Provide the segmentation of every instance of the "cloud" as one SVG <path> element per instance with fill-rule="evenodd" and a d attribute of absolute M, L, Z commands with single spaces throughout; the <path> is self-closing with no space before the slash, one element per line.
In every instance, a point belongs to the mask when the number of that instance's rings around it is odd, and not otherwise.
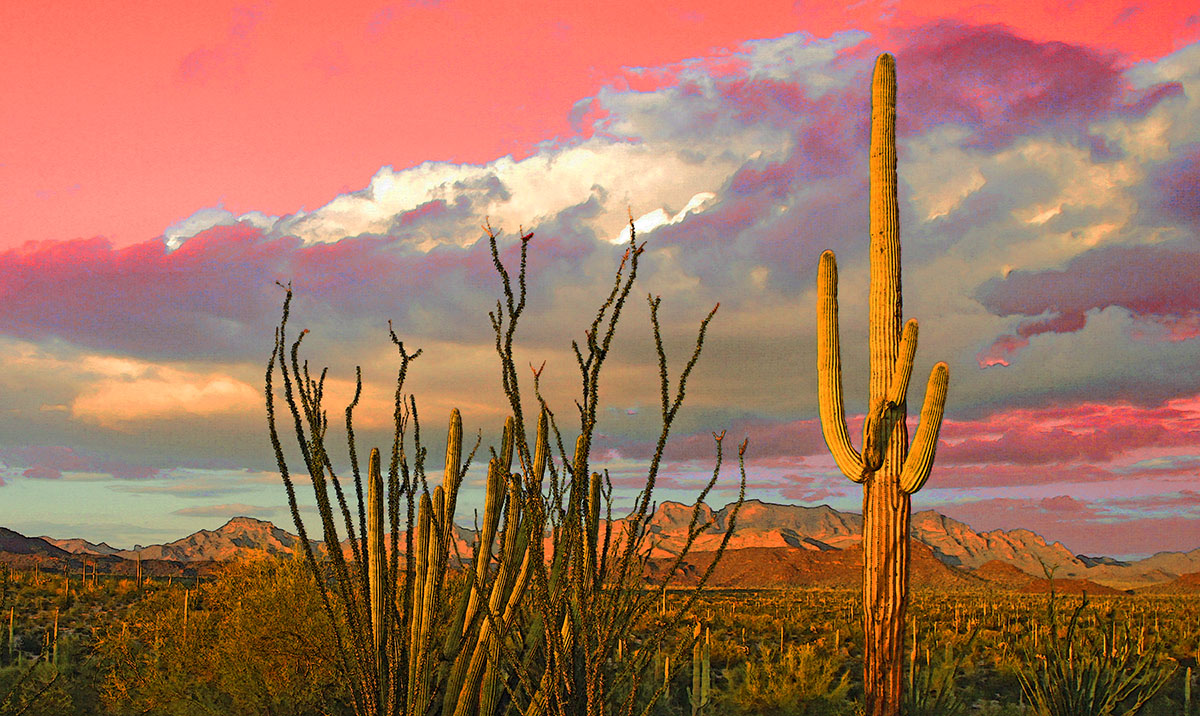
<path fill-rule="evenodd" d="M 222 373 L 196 373 L 136 361 L 112 359 L 104 360 L 92 359 L 92 371 L 102 376 L 86 387 L 71 404 L 71 412 L 75 417 L 110 427 L 117 427 L 139 421 L 169 418 L 181 414 L 215 417 L 223 414 L 256 412 L 260 409 L 261 397 L 259 389 L 233 377 Z"/>
<path fill-rule="evenodd" d="M 1184 489 L 1171 493 L 1110 498 L 1101 501 L 1109 510 L 1123 514 L 1161 517 L 1178 516 L 1200 520 L 1200 492 L 1188 489 Z"/>
<path fill-rule="evenodd" d="M 749 465 L 755 486 L 788 498 L 858 503 L 827 455 L 815 417 L 815 268 L 822 249 L 838 251 L 846 412 L 862 414 L 867 392 L 867 127 L 872 43 L 860 32 L 818 40 L 796 33 L 661 67 L 633 68 L 570 111 L 577 136 L 544 142 L 525 158 L 381 168 L 360 189 L 335 196 L 317 209 L 276 216 L 205 206 L 167 228 L 161 240 L 117 249 L 102 239 L 32 244 L 0 254 L 0 331 L 33 356 L 9 356 L 2 384 L 9 394 L 27 382 L 45 395 L 19 398 L 0 424 L 15 439 L 67 445 L 72 434 L 156 470 L 213 453 L 195 434 L 215 429 L 231 464 L 267 470 L 272 461 L 261 435 L 261 378 L 287 281 L 295 288 L 290 337 L 311 328 L 303 348 L 315 366 L 330 364 L 329 401 L 339 411 L 357 364 L 364 373 L 363 441 L 386 444 L 396 359 L 385 330 L 389 319 L 408 345 L 426 349 L 409 384 L 436 422 L 454 405 L 492 435 L 505 411 L 488 322 L 500 287 L 481 222 L 501 228 L 500 257 L 512 271 L 519 257 L 518 229 L 532 230 L 528 305 L 519 337 L 519 365 L 547 363 L 542 382 L 568 438 L 578 375 L 569 340 L 579 339 L 610 289 L 630 217 L 647 248 L 604 375 L 598 451 L 621 486 L 638 485 L 657 430 L 658 368 L 643 295 L 663 295 L 662 334 L 674 379 L 695 342 L 699 318 L 720 301 L 668 451 L 664 488 L 689 493 L 711 467 L 713 430 L 751 439 Z M 1092 48 L 1026 39 L 1003 27 L 943 23 L 921 27 L 897 47 L 900 89 L 899 187 L 907 313 L 922 322 L 910 411 L 915 416 L 930 363 L 946 359 L 952 375 L 947 419 L 931 489 L 962 493 L 997 485 L 1044 486 L 1051 478 L 1082 487 L 1180 473 L 1200 443 L 1190 402 L 1200 389 L 1194 336 L 1200 331 L 1193 180 L 1200 137 L 1200 73 L 1196 47 L 1139 66 Z M 369 20 L 382 32 L 406 9 L 396 5 Z M 20 466 L 53 477 L 54 462 Z"/>
<path fill-rule="evenodd" d="M 978 421 L 945 421 L 937 456 L 939 465 L 988 464 L 1043 465 L 1079 462 L 1104 464 L 1146 448 L 1186 447 L 1200 444 L 1200 401 L 1194 398 L 1168 401 L 1158 406 L 1146 407 L 1124 404 L 1085 403 L 1054 407 L 1004 410 Z"/>
<path fill-rule="evenodd" d="M 223 517 L 254 516 L 258 517 L 276 515 L 283 513 L 283 508 L 276 506 L 259 506 L 240 503 L 228 503 L 230 504 L 209 505 L 183 508 L 173 511 L 172 514 L 190 517 Z"/>
<path fill-rule="evenodd" d="M 220 226 L 232 227 L 242 223 L 262 230 L 269 229 L 278 218 L 270 217 L 260 212 L 248 212 L 238 217 L 222 207 L 211 207 L 198 210 L 188 217 L 169 226 L 164 230 L 163 239 L 168 249 L 176 249 L 186 240 L 213 227 Z"/>
<path fill-rule="evenodd" d="M 898 52 L 897 65 L 902 68 L 900 90 L 910 110 L 898 117 L 898 131 L 917 134 L 944 122 L 967 125 L 973 129 L 968 146 L 994 151 L 1010 147 L 1019 137 L 1046 132 L 1086 140 L 1091 125 L 1110 113 L 1141 116 L 1158 102 L 1183 90 L 1177 83 L 1159 85 L 1133 92 L 1123 75 L 1120 56 L 1060 42 L 1039 42 L 1020 37 L 1001 25 L 973 26 L 941 21 L 914 34 L 915 42 Z"/>
<path fill-rule="evenodd" d="M 1157 199 L 1157 208 L 1168 217 L 1200 231 L 1200 142 L 1174 151 L 1175 158 L 1159 166 L 1150 181 L 1150 196 Z"/>
<path fill-rule="evenodd" d="M 11 470 L 20 472 L 21 476 L 32 479 L 56 480 L 68 477 L 75 479 L 97 479 L 110 477 L 125 480 L 143 480 L 154 477 L 160 473 L 157 469 L 131 463 L 92 452 L 65 446 L 43 445 L 0 448 L 0 461 Z"/>
<path fill-rule="evenodd" d="M 1185 515 L 1146 516 L 1134 513 L 1126 514 L 1114 513 L 1099 501 L 1082 501 L 1066 494 L 1050 498 L 996 498 L 938 505 L 937 510 L 966 523 L 979 532 L 1001 529 L 1025 528 L 1039 534 L 1049 542 L 1060 542 L 1074 553 L 1111 556 L 1146 555 L 1161 551 L 1188 551 L 1196 548 L 1196 517 Z"/>
<path fill-rule="evenodd" d="M 980 364 L 1008 363 L 1018 351 L 1028 345 L 1028 338 L 1046 333 L 1074 333 L 1085 327 L 1089 313 L 1112 307 L 1125 308 L 1135 320 L 1164 328 L 1169 340 L 1187 340 L 1198 336 L 1197 321 L 1200 316 L 1200 251 L 1190 244 L 1171 243 L 1154 245 L 1124 245 L 1099 247 L 1075 257 L 1061 270 L 1039 271 L 1015 271 L 1002 278 L 993 278 L 979 288 L 979 301 L 993 314 L 1001 316 L 1028 316 L 1018 326 L 1016 335 L 1001 336 L 979 356 Z"/>
<path fill-rule="evenodd" d="M 266 473 L 238 470 L 184 469 L 163 470 L 155 479 L 111 485 L 110 489 L 119 493 L 149 496 L 166 496 L 190 500 L 212 499 L 233 495 L 263 492 L 263 486 L 281 486 L 279 473 Z M 292 478 L 298 482 L 307 482 L 306 476 L 297 475 Z"/>

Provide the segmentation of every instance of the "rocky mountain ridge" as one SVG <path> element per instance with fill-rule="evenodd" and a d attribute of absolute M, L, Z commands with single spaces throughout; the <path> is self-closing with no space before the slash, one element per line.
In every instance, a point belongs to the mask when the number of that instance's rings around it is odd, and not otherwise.
<path fill-rule="evenodd" d="M 1023 529 L 976 532 L 964 523 L 930 510 L 912 515 L 914 564 L 921 560 L 922 580 L 956 585 L 973 579 L 1013 586 L 1024 584 L 1024 578 L 1044 579 L 1045 568 L 1053 570 L 1056 579 L 1087 581 L 1113 589 L 1124 590 L 1170 584 L 1189 574 L 1200 573 L 1200 548 L 1184 553 L 1162 553 L 1134 562 L 1074 554 L 1060 542 L 1050 543 L 1036 533 Z M 761 576 L 772 584 L 813 581 L 803 575 L 828 574 L 817 581 L 832 584 L 848 579 L 830 574 L 853 571 L 856 558 L 861 565 L 861 515 L 841 512 L 827 506 L 808 507 L 747 500 L 737 515 L 735 529 L 729 541 L 729 566 L 720 565 L 718 582 L 737 583 L 738 565 L 752 554 L 774 566 Z M 218 562 L 249 555 L 284 556 L 292 553 L 300 538 L 269 522 L 238 516 L 216 530 L 203 530 L 173 542 L 120 551 L 106 544 L 94 544 L 83 539 L 28 538 L 0 527 L 0 553 L 63 557 L 87 555 L 108 560 L 149 560 L 184 563 Z M 685 544 L 694 506 L 671 502 L 659 504 L 648 524 L 648 539 L 655 559 L 676 556 Z M 717 550 L 732 517 L 732 505 L 715 511 L 704 503 L 698 506 L 698 524 L 711 523 L 694 541 L 689 563 L 696 567 Z M 457 552 L 469 558 L 475 533 L 471 529 L 455 526 Z M 614 536 L 623 532 L 624 520 L 613 520 Z"/>

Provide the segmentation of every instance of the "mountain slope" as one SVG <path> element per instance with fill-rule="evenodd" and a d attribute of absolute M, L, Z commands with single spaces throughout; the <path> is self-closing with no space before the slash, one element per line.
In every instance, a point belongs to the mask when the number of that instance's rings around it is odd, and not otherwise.
<path fill-rule="evenodd" d="M 65 558 L 69 556 L 68 552 L 48 542 L 44 539 L 27 537 L 9 529 L 0 527 L 0 552 L 19 555 L 43 556 L 53 558 Z"/>
<path fill-rule="evenodd" d="M 73 554 L 96 555 L 119 555 L 122 551 L 103 542 L 95 544 L 81 538 L 59 539 L 44 536 L 40 538 L 51 544 Z"/>
<path fill-rule="evenodd" d="M 288 556 L 299 542 L 298 537 L 268 522 L 246 517 L 235 517 L 216 530 L 202 530 L 179 540 L 162 545 L 153 545 L 136 550 L 122 550 L 118 555 L 131 560 L 139 556 L 143 559 L 163 559 L 183 562 L 202 561 L 221 561 L 240 556 L 264 555 L 269 556 Z"/>
<path fill-rule="evenodd" d="M 1069 571 L 1086 570 L 1088 566 L 1060 543 L 1049 544 L 1039 535 L 1026 529 L 998 530 L 979 534 L 965 524 L 932 511 L 921 511 L 912 516 L 912 535 L 914 539 L 930 546 L 938 557 L 950 565 L 977 568 L 990 561 L 997 560 L 1011 564 L 1034 576 L 1041 576 L 1043 563 L 1051 568 Z"/>

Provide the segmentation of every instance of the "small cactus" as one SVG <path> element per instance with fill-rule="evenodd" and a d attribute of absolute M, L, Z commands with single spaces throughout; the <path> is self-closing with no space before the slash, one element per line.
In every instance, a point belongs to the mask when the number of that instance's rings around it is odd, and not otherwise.
<path fill-rule="evenodd" d="M 692 716 L 698 716 L 703 708 L 710 704 L 711 674 L 709 634 L 707 629 L 703 629 L 703 638 L 701 638 L 701 624 L 697 621 L 693 633 L 692 686 L 688 693 Z"/>
<path fill-rule="evenodd" d="M 872 92 L 870 178 L 869 399 L 861 453 L 853 448 L 846 425 L 842 391 L 837 306 L 837 266 L 833 251 L 825 251 L 820 257 L 818 277 L 818 395 L 822 432 L 838 467 L 852 481 L 863 484 L 864 614 L 864 682 L 868 716 L 898 716 L 901 708 L 903 626 L 908 594 L 910 496 L 925 484 L 932 467 L 948 387 L 948 366 L 938 362 L 931 371 L 916 435 L 910 449 L 906 421 L 906 396 L 917 344 L 917 322 L 911 319 L 901 327 L 902 314 L 895 136 L 896 80 L 894 58 L 886 53 L 876 61 Z"/>

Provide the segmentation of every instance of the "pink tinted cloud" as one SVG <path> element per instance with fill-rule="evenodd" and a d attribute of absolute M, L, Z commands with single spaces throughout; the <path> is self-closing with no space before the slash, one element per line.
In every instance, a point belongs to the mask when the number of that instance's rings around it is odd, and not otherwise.
<path fill-rule="evenodd" d="M 1149 199 L 1166 215 L 1194 228 L 1200 229 L 1200 144 L 1193 144 L 1186 147 L 1181 147 L 1172 153 L 1175 158 L 1159 168 L 1151 180 L 1152 193 Z"/>
<path fill-rule="evenodd" d="M 1176 493 L 1164 494 L 1146 495 L 1129 498 L 1112 499 L 1107 502 L 1114 509 L 1133 513 L 1150 514 L 1186 513 L 1200 519 L 1200 493 L 1195 490 L 1183 489 Z"/>
<path fill-rule="evenodd" d="M 1079 331 L 1086 325 L 1088 312 L 1113 307 L 1127 309 L 1135 319 L 1152 322 L 1162 327 L 1178 341 L 1195 335 L 1195 317 L 1200 310 L 1200 252 L 1187 244 L 1171 244 L 1099 247 L 1074 258 L 1063 269 L 1036 272 L 1016 270 L 1003 278 L 992 279 L 979 288 L 977 298 L 990 312 L 999 316 L 1027 316 L 1017 327 L 1017 336 L 1001 336 L 977 357 L 981 365 L 1007 364 L 1030 337 L 1045 333 L 1069 333 Z"/>
<path fill-rule="evenodd" d="M 143 465 L 135 465 L 119 460 L 65 446 L 25 446 L 0 449 L 0 460 L 11 468 L 22 469 L 22 476 L 33 479 L 61 479 L 66 472 L 102 473 L 116 478 L 137 480 L 150 478 L 159 474 L 159 469 Z"/>
<path fill-rule="evenodd" d="M 839 498 L 844 496 L 844 492 L 822 487 L 817 487 L 789 486 L 779 490 L 780 496 L 786 499 L 800 502 L 809 503 L 827 501 L 833 498 Z"/>
<path fill-rule="evenodd" d="M 980 367 L 1009 366 L 1016 355 L 1029 344 L 1028 339 L 1012 335 L 1001 335 L 989 347 L 978 354 L 977 359 Z"/>
<path fill-rule="evenodd" d="M 988 149 L 1006 148 L 1018 136 L 1049 130 L 1085 137 L 1088 125 L 1111 112 L 1144 114 L 1160 100 L 1182 93 L 1179 83 L 1156 86 L 1138 94 L 1130 90 L 1122 74 L 1121 58 L 1115 53 L 1102 53 L 1086 46 L 1028 39 L 1001 25 L 974 26 L 943 21 L 917 30 L 913 44 L 898 51 L 899 89 L 909 109 L 898 118 L 900 133 L 915 133 L 944 122 L 966 125 L 973 131 L 966 144 Z"/>
<path fill-rule="evenodd" d="M 730 178 L 716 206 L 656 232 L 656 242 L 686 244 L 688 268 L 708 278 L 714 266 L 729 266 L 742 256 L 772 268 L 772 283 L 784 287 L 794 286 L 797 276 L 810 277 L 816 256 L 834 240 L 861 232 L 861 216 L 852 197 L 866 194 L 860 148 L 866 144 L 870 58 L 856 56 L 879 49 L 861 42 L 830 63 L 827 70 L 842 75 L 834 87 L 810 87 L 806 76 L 781 77 L 752 72 L 718 79 L 711 84 L 722 107 L 718 114 L 746 124 L 785 126 L 795 137 L 785 158 L 748 162 Z M 963 144 L 988 152 L 1008 145 L 1020 137 L 1050 133 L 1087 148 L 1104 159 L 1114 152 L 1102 138 L 1090 136 L 1089 127 L 1102 118 L 1142 114 L 1181 91 L 1178 84 L 1166 84 L 1135 92 L 1125 77 L 1121 58 L 1083 46 L 1029 39 L 1002 25 L 977 26 L 939 21 L 918 28 L 897 45 L 900 91 L 907 109 L 900 117 L 902 131 L 911 136 L 951 122 L 968 130 Z M 981 364 L 1004 365 L 1018 352 L 1019 342 L 1039 333 L 1077 329 L 1084 323 L 1084 309 L 1044 317 L 1036 311 L 1015 337 L 980 354 Z M 675 91 L 683 93 L 689 76 L 684 72 Z M 668 77 L 655 87 L 670 92 Z"/>
<path fill-rule="evenodd" d="M 1180 451 L 1200 450 L 1200 397 L 1169 400 L 1157 406 L 1088 403 L 1038 408 L 1004 409 L 979 420 L 947 420 L 943 423 L 932 485 L 941 488 L 967 488 L 1043 484 L 1049 479 L 1065 482 L 1091 483 L 1167 474 L 1189 475 L 1195 464 L 1174 454 Z M 791 468 L 811 458 L 825 456 L 827 450 L 817 419 L 777 422 L 751 419 L 734 423 L 727 435 L 750 436 L 747 465 L 757 468 Z M 711 459 L 714 454 L 711 434 L 705 433 L 677 437 L 668 444 L 666 458 L 674 463 L 687 464 Z M 644 443 L 613 446 L 620 454 L 637 458 L 647 458 L 651 445 Z M 861 416 L 851 417 L 850 433 L 856 437 L 861 429 Z M 916 428 L 917 415 L 910 415 L 910 436 Z M 1162 454 L 1165 460 L 1143 460 L 1151 454 Z"/>
<path fill-rule="evenodd" d="M 1053 466 L 1052 470 L 1045 465 L 1017 464 L 1004 463 L 960 465 L 941 461 L 939 447 L 939 459 L 934 468 L 928 484 L 936 488 L 992 488 L 1004 486 L 1044 485 L 1048 481 L 1078 483 L 1096 483 L 1110 481 L 1121 477 L 1105 467 L 1083 463 L 1071 463 Z"/>
<path fill-rule="evenodd" d="M 750 440 L 746 455 L 747 464 L 764 465 L 780 462 L 791 465 L 807 456 L 822 454 L 826 450 L 818 420 L 775 421 L 752 418 L 733 421 L 726 430 L 723 448 L 726 461 L 736 462 L 736 448 L 744 438 Z M 710 461 L 716 454 L 715 441 L 711 431 L 673 436 L 668 440 L 663 459 L 676 463 L 684 463 Z M 646 460 L 652 453 L 655 444 L 647 442 L 612 444 L 612 448 L 623 456 Z"/>
<path fill-rule="evenodd" d="M 1040 465 L 1082 463 L 1107 463 L 1146 448 L 1179 447 L 1200 447 L 1200 414 L 1193 399 L 1169 401 L 1156 407 L 1143 407 L 1119 403 L 1107 404 L 1086 403 L 1068 406 L 1028 409 L 1008 409 L 976 421 L 947 421 L 943 424 L 937 458 L 940 465 Z"/>
<path fill-rule="evenodd" d="M 266 324 L 265 301 L 277 303 L 279 292 L 271 289 L 271 280 L 289 278 L 287 256 L 299 247 L 296 239 L 265 239 L 255 229 L 240 227 L 217 227 L 194 238 L 172 253 L 158 240 L 116 249 L 103 239 L 34 243 L 0 254 L 0 328 L 7 334 L 34 340 L 54 335 L 85 346 L 153 355 L 181 355 L 223 352 L 247 330 L 258 333 Z M 224 322 L 223 330 L 204 329 L 204 324 L 216 318 Z"/>
<path fill-rule="evenodd" d="M 33 243 L 0 253 L 0 332 L 30 340 L 57 337 L 85 347 L 143 357 L 235 360 L 260 354 L 278 316 L 283 294 L 274 281 L 293 281 L 299 300 L 313 302 L 326 309 L 312 320 L 338 320 L 342 316 L 383 325 L 396 318 L 398 330 L 405 330 L 404 318 L 415 311 L 459 311 L 468 305 L 485 311 L 497 284 L 487 243 L 481 240 L 466 248 L 441 246 L 424 253 L 403 236 L 360 236 L 328 244 L 305 245 L 293 237 L 272 237 L 249 225 L 217 226 L 187 240 L 180 248 L 169 252 L 160 240 L 116 248 L 104 239 Z M 595 249 L 592 243 L 538 236 L 530 271 L 578 271 Z M 435 202 L 402 217 L 412 217 L 404 229 L 445 219 L 446 209 Z M 514 262 L 515 241 L 507 234 L 502 239 L 506 261 Z M 470 330 L 459 323 L 442 322 L 441 331 Z M 384 290 L 402 280 L 405 291 Z M 454 206 L 455 211 L 469 213 L 471 208 Z"/>
<path fill-rule="evenodd" d="M 1035 532 L 1050 542 L 1060 542 L 1073 552 L 1085 554 L 1150 554 L 1160 551 L 1188 551 L 1200 547 L 1200 520 L 1187 516 L 1164 516 L 1146 517 L 1136 514 L 1116 514 L 1099 504 L 1081 501 L 1065 495 L 1048 498 L 1000 498 L 936 505 L 938 511 L 968 524 L 976 531 L 1022 528 Z"/>

